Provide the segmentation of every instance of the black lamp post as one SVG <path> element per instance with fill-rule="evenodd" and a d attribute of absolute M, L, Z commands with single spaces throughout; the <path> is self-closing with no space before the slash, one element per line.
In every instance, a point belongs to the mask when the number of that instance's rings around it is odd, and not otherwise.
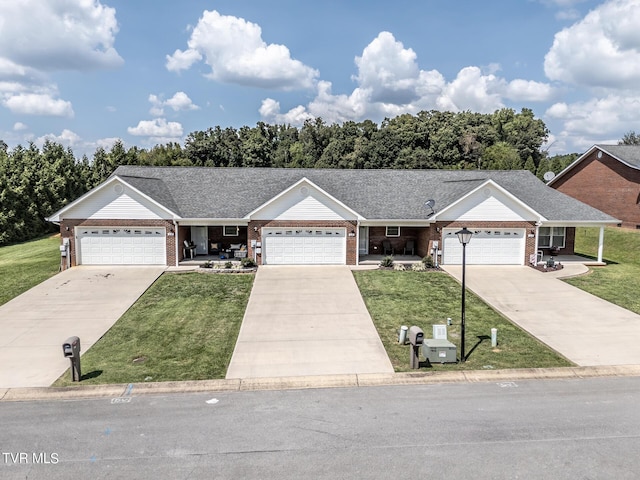
<path fill-rule="evenodd" d="M 465 277 L 466 255 L 466 246 L 470 241 L 473 233 L 465 227 L 456 233 L 460 242 L 462 245 L 462 290 L 461 313 L 461 362 L 466 362 L 465 349 Z"/>

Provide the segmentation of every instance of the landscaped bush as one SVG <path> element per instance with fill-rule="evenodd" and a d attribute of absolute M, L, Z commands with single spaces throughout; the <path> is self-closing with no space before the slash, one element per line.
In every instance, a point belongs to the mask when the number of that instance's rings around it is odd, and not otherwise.
<path fill-rule="evenodd" d="M 434 266 L 434 264 L 433 259 L 431 255 L 426 255 L 422 260 L 423 265 L 427 268 L 433 268 Z"/>
<path fill-rule="evenodd" d="M 251 258 L 247 258 L 249 257 L 241 259 L 240 263 L 242 267 L 247 268 L 252 268 L 257 266 L 255 261 Z"/>
<path fill-rule="evenodd" d="M 381 268 L 382 267 L 389 268 L 393 267 L 394 263 L 393 256 L 385 256 L 380 263 Z"/>

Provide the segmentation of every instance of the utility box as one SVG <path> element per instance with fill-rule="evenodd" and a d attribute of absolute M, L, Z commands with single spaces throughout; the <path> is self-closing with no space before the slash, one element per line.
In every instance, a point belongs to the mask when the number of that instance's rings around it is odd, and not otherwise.
<path fill-rule="evenodd" d="M 457 350 L 455 345 L 448 340 L 438 339 L 424 339 L 423 341 L 422 348 L 424 357 L 431 363 L 457 363 Z"/>

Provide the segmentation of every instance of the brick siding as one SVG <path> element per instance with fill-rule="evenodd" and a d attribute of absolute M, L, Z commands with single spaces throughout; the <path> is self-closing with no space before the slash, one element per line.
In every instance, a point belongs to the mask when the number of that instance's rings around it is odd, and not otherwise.
<path fill-rule="evenodd" d="M 627 166 L 603 152 L 602 158 L 598 159 L 596 154 L 601 150 L 595 150 L 550 186 L 560 191 L 600 210 L 622 221 L 622 227 L 635 228 L 640 224 L 640 170 L 635 169 Z"/>

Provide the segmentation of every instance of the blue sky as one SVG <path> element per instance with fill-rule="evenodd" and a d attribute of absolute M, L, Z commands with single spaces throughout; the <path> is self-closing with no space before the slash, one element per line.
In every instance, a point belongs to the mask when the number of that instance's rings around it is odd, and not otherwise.
<path fill-rule="evenodd" d="M 71 147 L 76 155 L 91 155 L 99 145 L 108 148 L 118 139 L 145 148 L 171 141 L 182 142 L 190 132 L 215 126 L 230 127 L 253 126 L 259 121 L 300 125 L 308 118 L 322 117 L 327 123 L 369 119 L 379 122 L 387 117 L 427 110 L 473 111 L 487 113 L 503 107 L 532 109 L 552 131 L 547 148 L 550 153 L 583 152 L 595 143 L 615 143 L 629 130 L 640 131 L 640 0 L 488 0 L 397 0 L 393 2 L 373 0 L 308 2 L 299 0 L 256 1 L 252 0 L 0 0 L 0 137 L 11 147 L 33 141 L 40 147 L 46 138 Z"/>

